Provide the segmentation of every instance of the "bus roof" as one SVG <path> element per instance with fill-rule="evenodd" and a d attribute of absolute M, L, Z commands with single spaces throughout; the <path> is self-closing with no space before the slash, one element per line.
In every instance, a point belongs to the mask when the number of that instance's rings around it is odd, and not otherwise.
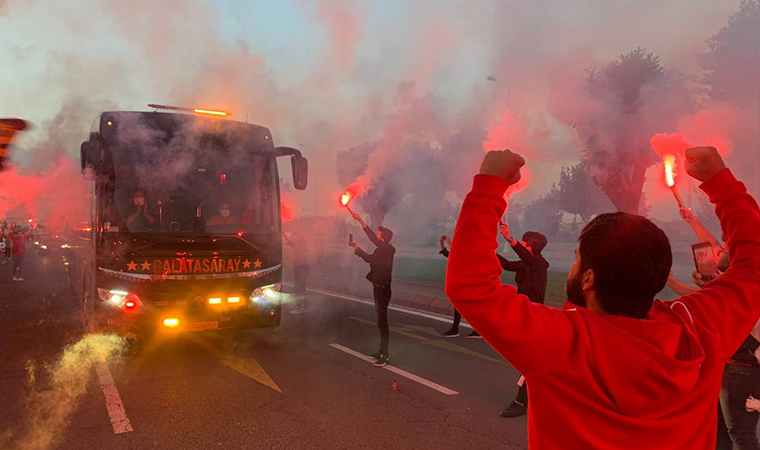
<path fill-rule="evenodd" d="M 271 151 L 273 147 L 271 133 L 268 128 L 259 125 L 240 122 L 218 117 L 179 113 L 144 111 L 104 111 L 96 120 L 91 131 L 99 133 L 108 141 L 117 141 L 117 130 L 127 127 L 132 128 L 144 127 L 161 130 L 166 133 L 166 138 L 171 139 L 177 130 L 185 130 L 189 128 L 192 133 L 205 134 L 220 134 L 227 135 L 229 140 L 234 140 L 264 145 L 256 145 L 260 150 Z"/>

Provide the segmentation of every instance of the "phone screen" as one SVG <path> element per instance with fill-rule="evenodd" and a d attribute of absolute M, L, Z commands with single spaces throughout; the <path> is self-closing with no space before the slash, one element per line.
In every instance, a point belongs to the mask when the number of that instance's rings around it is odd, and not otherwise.
<path fill-rule="evenodd" d="M 717 260 L 714 253 L 712 244 L 708 242 L 701 242 L 703 243 L 696 244 L 692 246 L 692 250 L 697 272 L 704 277 L 709 277 L 711 278 L 716 276 L 718 271 L 717 264 Z"/>

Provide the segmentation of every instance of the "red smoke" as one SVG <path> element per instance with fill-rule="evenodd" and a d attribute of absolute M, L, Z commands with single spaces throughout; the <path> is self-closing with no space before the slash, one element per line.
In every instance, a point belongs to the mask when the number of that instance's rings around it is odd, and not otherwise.
<path fill-rule="evenodd" d="M 81 176 L 79 169 L 71 158 L 63 156 L 54 162 L 51 168 L 45 172 L 22 174 L 14 167 L 0 175 L 0 219 L 18 208 L 18 211 L 30 214 L 51 229 L 58 230 L 63 229 L 67 224 L 79 223 L 86 218 L 89 204 L 87 190 L 88 185 Z"/>
<path fill-rule="evenodd" d="M 321 0 L 317 6 L 318 18 L 324 22 L 327 26 L 330 40 L 334 48 L 335 58 L 338 65 L 344 70 L 348 69 L 354 57 L 354 52 L 356 45 L 363 39 L 362 22 L 362 18 L 356 7 L 355 3 L 349 0 Z"/>
<path fill-rule="evenodd" d="M 296 215 L 295 210 L 295 206 L 292 198 L 290 194 L 282 191 L 281 196 L 281 217 L 282 221 L 287 222 L 294 220 Z"/>
<path fill-rule="evenodd" d="M 505 194 L 505 198 L 509 198 L 515 194 L 523 190 L 529 186 L 531 182 L 532 178 L 532 172 L 526 167 L 528 166 L 523 166 L 520 171 L 521 173 L 521 177 L 519 181 L 515 184 L 509 186 Z"/>
<path fill-rule="evenodd" d="M 682 157 L 686 149 L 694 146 L 680 133 L 669 134 L 665 133 L 658 133 L 651 138 L 650 143 L 652 147 L 659 156 L 663 158 L 667 155 L 672 155 L 677 157 Z"/>

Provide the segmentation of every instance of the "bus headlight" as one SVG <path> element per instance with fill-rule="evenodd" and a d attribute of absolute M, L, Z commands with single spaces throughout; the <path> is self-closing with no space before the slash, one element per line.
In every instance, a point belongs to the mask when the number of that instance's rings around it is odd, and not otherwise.
<path fill-rule="evenodd" d="M 255 303 L 259 303 L 270 302 L 278 299 L 280 295 L 281 287 L 281 283 L 276 283 L 274 284 L 268 285 L 255 288 L 252 293 L 250 297 L 250 301 Z"/>
<path fill-rule="evenodd" d="M 114 289 L 110 290 L 101 288 L 98 288 L 98 292 L 99 298 L 110 306 L 115 307 L 123 307 L 127 310 L 134 311 L 137 307 L 143 304 L 137 295 L 123 290 Z"/>

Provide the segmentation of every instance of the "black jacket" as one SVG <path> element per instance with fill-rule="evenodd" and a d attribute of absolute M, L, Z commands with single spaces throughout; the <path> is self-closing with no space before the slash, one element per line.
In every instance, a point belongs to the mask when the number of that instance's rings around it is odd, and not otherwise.
<path fill-rule="evenodd" d="M 549 264 L 541 255 L 535 255 L 526 248 L 518 241 L 512 248 L 520 258 L 520 261 L 510 261 L 500 255 L 497 255 L 503 269 L 509 271 L 516 272 L 515 279 L 517 286 L 517 292 L 527 296 L 531 302 L 544 304 L 547 285 L 547 276 Z"/>
<path fill-rule="evenodd" d="M 497 254 L 503 270 L 510 270 L 505 266 L 505 262 L 507 264 L 513 264 L 509 261 L 508 261 Z M 450 253 L 448 249 L 444 248 L 439 252 L 439 253 L 443 255 L 444 257 L 448 258 Z"/>
<path fill-rule="evenodd" d="M 391 245 L 379 239 L 373 232 L 371 228 L 365 226 L 364 230 L 371 242 L 377 247 L 373 253 L 369 254 L 360 248 L 355 249 L 355 254 L 362 258 L 366 262 L 370 264 L 370 271 L 366 277 L 373 285 L 385 287 L 390 286 L 392 279 L 393 261 L 396 249 Z"/>

